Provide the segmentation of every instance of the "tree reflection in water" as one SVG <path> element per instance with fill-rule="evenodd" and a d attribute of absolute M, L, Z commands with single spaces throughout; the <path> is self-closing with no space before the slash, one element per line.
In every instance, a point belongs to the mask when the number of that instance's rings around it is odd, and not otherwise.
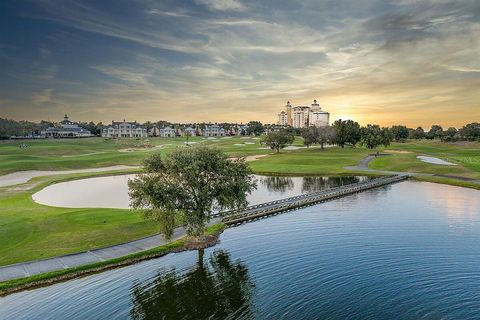
<path fill-rule="evenodd" d="M 288 177 L 274 176 L 266 176 L 261 178 L 261 183 L 265 186 L 266 186 L 268 191 L 283 192 L 287 191 L 288 190 L 292 190 L 294 187 L 294 183 L 292 179 Z"/>
<path fill-rule="evenodd" d="M 144 284 L 136 283 L 132 290 L 132 298 L 133 306 L 130 316 L 134 319 L 223 319 L 251 318 L 253 314 L 252 297 L 255 285 L 250 279 L 247 268 L 242 262 L 232 262 L 228 253 L 224 251 L 215 251 L 210 258 L 210 268 L 204 261 L 203 250 L 199 250 L 198 262 L 193 268 L 184 274 L 179 273 L 174 269 L 169 272 L 161 272 L 152 282 Z"/>
<path fill-rule="evenodd" d="M 302 192 L 306 192 L 306 193 L 319 191 L 354 183 L 363 181 L 369 177 L 355 176 L 347 176 L 329 177 L 325 176 L 323 177 L 304 177 L 302 185 Z"/>

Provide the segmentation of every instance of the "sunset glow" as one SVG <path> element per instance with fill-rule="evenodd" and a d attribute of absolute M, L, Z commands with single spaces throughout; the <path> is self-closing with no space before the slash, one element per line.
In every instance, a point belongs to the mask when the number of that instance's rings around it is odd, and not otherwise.
<path fill-rule="evenodd" d="M 314 98 L 331 114 L 331 119 L 354 119 L 362 124 L 377 123 L 381 125 L 404 124 L 412 127 L 439 124 L 445 127 L 462 125 L 480 119 L 480 5 L 478 1 L 332 1 L 255 1 L 233 0 L 157 1 L 38 1 L 3 1 L 0 5 L 0 70 L 0 117 L 38 121 L 42 119 L 58 121 L 66 112 L 77 121 L 109 122 L 118 119 L 182 122 L 247 122 L 251 119 L 273 124 L 288 99 L 294 105 L 311 103 Z"/>

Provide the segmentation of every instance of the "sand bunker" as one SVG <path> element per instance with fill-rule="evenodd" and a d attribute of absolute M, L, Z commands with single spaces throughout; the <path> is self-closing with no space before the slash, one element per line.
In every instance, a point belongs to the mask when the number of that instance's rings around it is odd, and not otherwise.
<path fill-rule="evenodd" d="M 384 152 L 395 154 L 410 154 L 414 152 L 403 150 L 384 150 Z"/>
<path fill-rule="evenodd" d="M 0 176 L 0 187 L 10 186 L 25 183 L 31 179 L 36 177 L 66 174 L 81 173 L 100 172 L 118 170 L 131 169 L 140 168 L 136 166 L 117 165 L 113 166 L 100 168 L 80 169 L 74 170 L 52 171 L 39 171 L 35 170 L 29 171 L 21 171 L 8 174 Z"/>
<path fill-rule="evenodd" d="M 264 157 L 266 157 L 269 155 L 267 154 L 263 154 L 261 155 L 253 155 L 245 157 L 246 161 L 254 161 Z"/>
<path fill-rule="evenodd" d="M 245 157 L 245 160 L 248 162 L 257 160 L 264 157 L 268 156 L 270 154 L 263 154 L 261 155 L 253 155 Z M 228 159 L 239 159 L 235 157 L 231 158 Z"/>
<path fill-rule="evenodd" d="M 285 150 L 296 150 L 306 148 L 306 147 L 289 146 L 288 146 L 283 149 Z"/>
<path fill-rule="evenodd" d="M 456 166 L 456 164 L 434 157 L 426 156 L 417 156 L 417 158 L 424 162 L 432 164 L 441 165 Z"/>

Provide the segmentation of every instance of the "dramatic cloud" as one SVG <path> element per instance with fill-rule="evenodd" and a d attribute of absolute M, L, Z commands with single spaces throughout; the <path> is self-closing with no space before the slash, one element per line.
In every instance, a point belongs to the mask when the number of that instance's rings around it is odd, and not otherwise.
<path fill-rule="evenodd" d="M 167 120 L 184 122 L 205 121 L 247 121 L 255 119 L 271 123 L 288 99 L 295 104 L 306 104 L 315 98 L 332 114 L 332 118 L 352 118 L 364 123 L 421 125 L 426 126 L 436 122 L 446 126 L 457 125 L 480 118 L 480 18 L 480 4 L 476 1 L 385 1 L 381 0 L 349 1 L 309 1 L 305 0 L 275 1 L 197 0 L 186 2 L 141 0 L 137 2 L 87 2 L 72 0 L 40 0 L 29 3 L 6 3 L 0 12 L 3 33 L 0 37 L 0 67 L 3 71 L 0 86 L 0 116 L 38 120 L 47 117 L 54 119 L 66 113 L 79 120 L 109 121 L 124 118 L 141 121 Z"/>

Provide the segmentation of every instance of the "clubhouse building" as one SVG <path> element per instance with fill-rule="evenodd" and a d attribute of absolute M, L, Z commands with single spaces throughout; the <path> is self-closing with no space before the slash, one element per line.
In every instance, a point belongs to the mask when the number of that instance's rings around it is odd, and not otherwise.
<path fill-rule="evenodd" d="M 89 137 L 93 136 L 90 131 L 79 126 L 78 123 L 70 121 L 66 113 L 64 118 L 59 124 L 59 126 L 55 127 L 50 127 L 43 131 L 41 131 L 41 136 L 49 138 L 72 138 Z"/>

